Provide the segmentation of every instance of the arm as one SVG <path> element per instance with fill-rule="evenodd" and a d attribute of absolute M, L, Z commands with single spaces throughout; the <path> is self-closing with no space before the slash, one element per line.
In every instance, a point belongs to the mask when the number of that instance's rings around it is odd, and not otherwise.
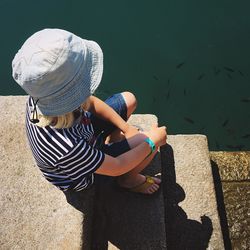
<path fill-rule="evenodd" d="M 143 142 L 131 150 L 115 158 L 108 155 L 105 155 L 105 159 L 102 164 L 97 170 L 96 173 L 99 174 L 111 176 L 118 176 L 124 174 L 128 172 L 134 168 L 148 156 L 151 151 L 151 149 L 149 145 L 145 142 Z"/>
<path fill-rule="evenodd" d="M 162 145 L 166 144 L 166 127 L 154 127 L 151 131 L 147 132 L 147 135 L 141 133 L 134 136 L 128 140 L 129 144 L 132 149 L 127 152 L 116 157 L 112 157 L 108 155 L 105 155 L 105 158 L 101 166 L 97 169 L 96 173 L 105 175 L 114 176 L 118 176 L 128 172 L 137 166 L 150 154 L 151 150 L 150 146 L 143 140 L 148 137 L 155 143 L 156 148 Z"/>

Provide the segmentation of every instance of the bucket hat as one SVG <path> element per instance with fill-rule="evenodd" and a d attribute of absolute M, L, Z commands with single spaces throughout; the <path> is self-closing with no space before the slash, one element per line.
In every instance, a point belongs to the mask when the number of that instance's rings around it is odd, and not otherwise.
<path fill-rule="evenodd" d="M 103 54 L 99 45 L 93 41 L 83 39 L 72 33 L 61 29 L 44 29 L 37 32 L 27 39 L 12 61 L 12 75 L 15 80 L 34 100 L 37 105 L 37 111 L 44 115 L 52 116 L 61 115 L 72 111 L 76 109 L 91 95 L 92 95 L 101 82 L 103 70 Z"/>

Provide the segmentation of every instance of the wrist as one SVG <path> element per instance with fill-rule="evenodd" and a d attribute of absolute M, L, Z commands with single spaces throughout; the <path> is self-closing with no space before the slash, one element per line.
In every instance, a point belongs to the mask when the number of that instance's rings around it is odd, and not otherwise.
<path fill-rule="evenodd" d="M 121 129 L 122 132 L 125 133 L 129 130 L 130 125 L 128 123 L 124 122 L 124 124 Z"/>
<path fill-rule="evenodd" d="M 150 133 L 152 134 L 149 134 L 147 135 L 152 142 L 154 143 L 155 147 L 158 147 L 158 143 L 157 138 L 155 138 L 154 134 Z"/>
<path fill-rule="evenodd" d="M 148 137 L 144 139 L 144 143 L 145 142 L 149 145 L 151 150 L 148 156 L 149 156 L 156 150 L 156 146 L 154 142 Z"/>

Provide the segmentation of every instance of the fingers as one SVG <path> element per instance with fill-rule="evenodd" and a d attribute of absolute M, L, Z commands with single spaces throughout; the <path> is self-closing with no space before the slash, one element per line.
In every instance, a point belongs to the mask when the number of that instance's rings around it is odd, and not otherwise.
<path fill-rule="evenodd" d="M 156 123 L 152 125 L 152 129 L 157 128 L 158 127 L 158 123 Z"/>
<path fill-rule="evenodd" d="M 161 128 L 162 128 L 166 131 L 167 130 L 166 126 L 162 126 Z"/>
<path fill-rule="evenodd" d="M 167 129 L 166 126 L 164 126 L 158 127 L 158 123 L 154 123 L 156 124 L 153 124 L 151 128 L 153 129 L 156 128 L 162 128 L 166 130 Z"/>
<path fill-rule="evenodd" d="M 147 136 L 148 136 L 154 141 L 156 145 L 160 146 L 166 144 L 167 137 L 167 133 L 166 129 L 167 130 L 166 126 L 164 126 L 158 127 L 158 124 L 156 123 L 152 125 L 151 129 L 148 133 Z"/>

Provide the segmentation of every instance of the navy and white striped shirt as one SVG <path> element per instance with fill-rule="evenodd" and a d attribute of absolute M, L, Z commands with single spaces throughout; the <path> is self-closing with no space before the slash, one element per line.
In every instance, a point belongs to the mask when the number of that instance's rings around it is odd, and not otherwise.
<path fill-rule="evenodd" d="M 50 126 L 42 127 L 37 126 L 29 121 L 29 118 L 33 109 L 33 103 L 31 98 L 29 98 L 26 107 L 26 130 L 29 143 L 37 165 L 47 180 L 63 191 L 70 189 L 77 191 L 83 190 L 92 184 L 94 180 L 94 173 L 100 166 L 104 160 L 105 154 L 99 150 L 90 145 L 91 141 L 93 140 L 94 130 L 89 118 L 90 114 L 89 112 L 84 112 L 81 121 L 69 128 L 57 129 Z"/>

